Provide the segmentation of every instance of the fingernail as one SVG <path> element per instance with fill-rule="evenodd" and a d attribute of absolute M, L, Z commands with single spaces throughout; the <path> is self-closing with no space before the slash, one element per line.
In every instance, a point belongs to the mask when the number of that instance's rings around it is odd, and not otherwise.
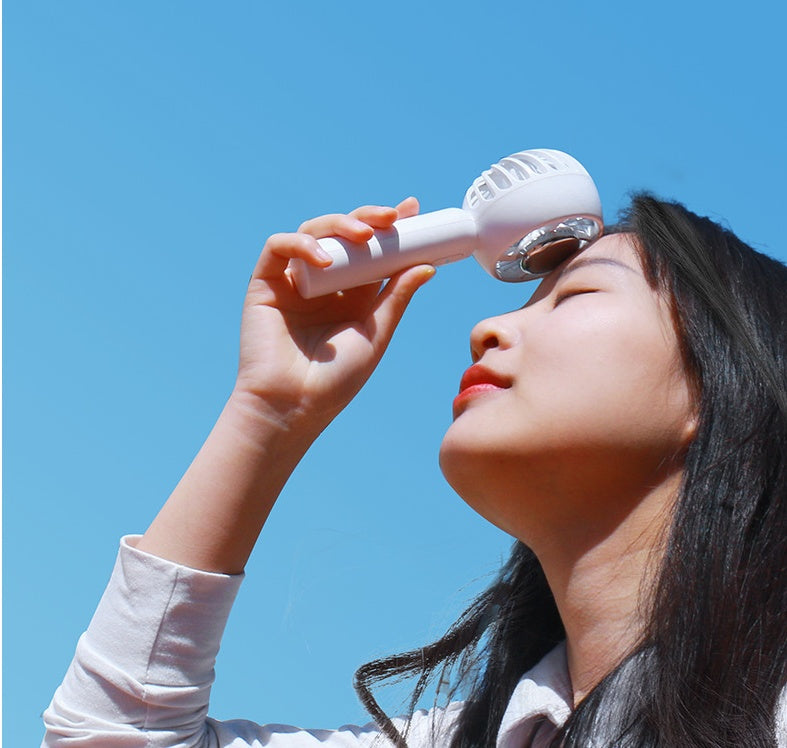
<path fill-rule="evenodd" d="M 319 258 L 324 261 L 328 261 L 332 262 L 333 260 L 332 256 L 328 253 L 325 249 L 318 245 L 317 250 L 316 248 L 316 253 Z"/>

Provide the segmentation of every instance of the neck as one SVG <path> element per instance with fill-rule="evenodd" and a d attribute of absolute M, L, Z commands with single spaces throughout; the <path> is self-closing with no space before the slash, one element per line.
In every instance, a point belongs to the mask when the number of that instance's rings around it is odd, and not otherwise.
<path fill-rule="evenodd" d="M 533 544 L 527 541 L 539 558 L 553 594 L 566 631 L 568 664 L 575 705 L 640 642 L 648 617 L 649 595 L 672 505 L 681 477 L 679 473 L 671 475 L 655 487 L 649 487 L 631 502 L 629 511 L 610 527 L 609 516 L 603 511 L 574 523 L 567 529 L 564 525 L 550 533 L 539 533 Z M 586 506 L 597 506 L 590 501 Z"/>

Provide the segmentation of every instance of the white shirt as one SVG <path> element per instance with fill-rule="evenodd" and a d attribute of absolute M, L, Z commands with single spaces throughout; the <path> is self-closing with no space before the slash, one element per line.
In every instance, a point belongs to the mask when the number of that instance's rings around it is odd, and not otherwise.
<path fill-rule="evenodd" d="M 207 716 L 214 665 L 225 623 L 243 577 L 194 570 L 139 551 L 130 544 L 131 536 L 123 538 L 112 577 L 86 632 L 80 638 L 73 661 L 44 716 L 47 731 L 42 744 L 46 748 L 258 748 L 367 748 L 390 745 L 374 724 L 342 727 L 336 730 L 308 730 L 282 725 L 259 725 L 245 720 L 217 721 Z M 520 748 L 535 737 L 534 748 L 546 747 L 555 727 L 562 725 L 571 712 L 572 696 L 564 647 L 562 643 L 519 680 L 504 714 L 497 740 L 497 748 Z M 447 745 L 462 708 L 461 701 L 442 709 L 416 712 L 410 724 L 407 744 L 413 748 Z M 782 724 L 780 747 L 787 748 Z"/>

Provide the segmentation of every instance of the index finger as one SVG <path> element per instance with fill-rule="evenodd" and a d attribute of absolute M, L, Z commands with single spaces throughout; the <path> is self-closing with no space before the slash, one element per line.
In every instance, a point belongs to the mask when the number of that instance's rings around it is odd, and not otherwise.
<path fill-rule="evenodd" d="M 272 278 L 282 276 L 291 258 L 300 258 L 312 265 L 323 267 L 331 263 L 331 256 L 321 248 L 314 237 L 304 233 L 278 233 L 270 236 L 266 242 L 256 264 L 251 278 Z"/>

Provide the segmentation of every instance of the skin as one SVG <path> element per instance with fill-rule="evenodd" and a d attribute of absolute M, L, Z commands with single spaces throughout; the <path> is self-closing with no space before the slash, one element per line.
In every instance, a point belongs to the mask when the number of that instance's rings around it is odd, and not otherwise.
<path fill-rule="evenodd" d="M 614 235 L 600 240 L 549 275 L 525 308 L 478 323 L 471 335 L 472 358 L 496 373 L 506 385 L 462 400 L 441 447 L 441 466 L 449 482 L 482 516 L 533 547 L 543 565 L 567 630 L 569 665 L 576 702 L 614 665 L 637 638 L 642 605 L 639 592 L 660 539 L 681 474 L 680 454 L 694 433 L 690 400 L 668 307 L 646 283 L 631 241 Z M 347 215 L 327 215 L 305 222 L 296 233 L 271 235 L 263 248 L 249 284 L 242 317 L 239 370 L 234 389 L 206 442 L 137 546 L 142 550 L 200 570 L 241 573 L 281 488 L 312 442 L 358 391 L 379 362 L 414 292 L 435 274 L 431 266 L 419 266 L 400 273 L 381 289 L 377 284 L 310 300 L 300 298 L 286 269 L 289 259 L 297 256 L 316 266 L 328 265 L 315 239 L 333 234 L 361 243 L 374 231 L 418 211 L 418 202 L 410 197 L 395 208 L 368 205 Z"/>
<path fill-rule="evenodd" d="M 468 503 L 491 522 L 531 546 L 543 566 L 567 632 L 568 660 L 576 704 L 637 642 L 647 610 L 648 571 L 655 564 L 682 472 L 682 457 L 695 432 L 696 418 L 668 304 L 647 283 L 631 236 L 613 235 L 604 237 L 560 266 L 544 280 L 531 301 L 519 310 L 480 322 L 471 333 L 471 356 L 502 386 L 477 392 L 457 402 L 455 418 L 441 445 L 441 466 L 448 481 Z"/>
<path fill-rule="evenodd" d="M 367 205 L 347 215 L 333 214 L 306 221 L 295 233 L 273 235 L 267 240 L 252 274 L 243 308 L 238 376 L 230 397 L 204 445 L 138 544 L 139 549 L 193 568 L 233 574 L 242 571 L 263 526 L 285 482 L 313 441 L 359 390 L 381 358 L 406 307 L 416 290 L 434 275 L 432 266 L 418 266 L 398 274 L 381 290 L 378 284 L 309 300 L 301 299 L 286 268 L 290 258 L 298 257 L 316 266 L 327 266 L 331 259 L 321 256 L 316 237 L 339 236 L 359 243 L 370 239 L 374 229 L 390 227 L 396 219 L 418 213 L 418 201 L 410 197 L 395 208 Z"/>

